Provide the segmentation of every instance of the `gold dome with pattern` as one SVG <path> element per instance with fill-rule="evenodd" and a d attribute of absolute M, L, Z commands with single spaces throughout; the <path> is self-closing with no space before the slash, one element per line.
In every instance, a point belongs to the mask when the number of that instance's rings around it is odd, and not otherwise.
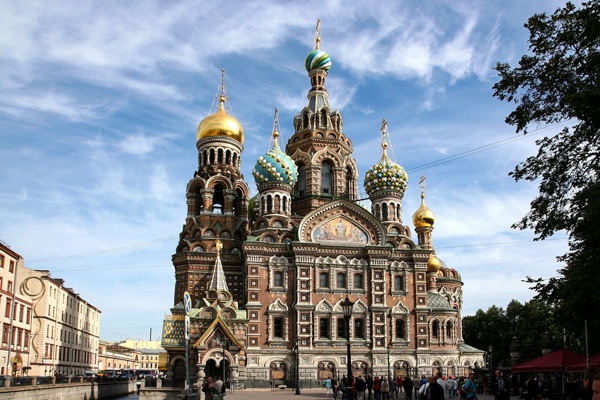
<path fill-rule="evenodd" d="M 427 272 L 430 273 L 438 273 L 441 267 L 441 261 L 433 254 L 431 254 L 428 260 L 427 265 Z"/>
<path fill-rule="evenodd" d="M 225 100 L 225 96 L 221 95 L 219 99 L 220 105 L 216 113 L 208 116 L 201 121 L 197 129 L 196 137 L 197 141 L 203 138 L 220 136 L 232 138 L 243 144 L 244 142 L 244 132 L 240 123 L 233 117 L 227 114 L 224 106 Z"/>

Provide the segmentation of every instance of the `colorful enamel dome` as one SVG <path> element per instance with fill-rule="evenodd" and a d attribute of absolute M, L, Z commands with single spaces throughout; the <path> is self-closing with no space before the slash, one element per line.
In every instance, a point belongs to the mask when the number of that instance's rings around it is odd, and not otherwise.
<path fill-rule="evenodd" d="M 331 59 L 327 53 L 319 49 L 314 49 L 306 58 L 305 63 L 305 67 L 308 72 L 314 69 L 318 69 L 329 70 L 331 66 Z"/>
<path fill-rule="evenodd" d="M 266 182 L 279 182 L 288 184 L 292 186 L 296 183 L 298 173 L 295 162 L 286 154 L 280 149 L 277 142 L 278 133 L 276 130 L 273 134 L 274 140 L 273 146 L 267 154 L 259 158 L 256 163 L 252 173 L 258 186 Z"/>
<path fill-rule="evenodd" d="M 408 177 L 407 174 L 403 168 L 389 159 L 386 153 L 386 144 L 384 141 L 383 148 L 383 153 L 380 161 L 369 169 L 365 175 L 364 188 L 369 196 L 379 191 L 388 190 L 392 190 L 400 192 L 403 194 L 407 186 Z"/>

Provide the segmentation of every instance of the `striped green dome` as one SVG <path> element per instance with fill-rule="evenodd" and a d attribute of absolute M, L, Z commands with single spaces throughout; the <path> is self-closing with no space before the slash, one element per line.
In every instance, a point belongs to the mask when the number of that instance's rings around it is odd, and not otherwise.
<path fill-rule="evenodd" d="M 314 49 L 306 58 L 305 63 L 305 67 L 308 72 L 314 69 L 318 69 L 329 70 L 331 66 L 331 59 L 327 53 L 319 49 Z"/>
<path fill-rule="evenodd" d="M 276 139 L 270 151 L 265 155 L 260 157 L 257 161 L 253 170 L 252 173 L 258 186 L 266 182 L 279 182 L 288 184 L 292 186 L 296 183 L 298 173 L 296 163 L 278 147 Z"/>

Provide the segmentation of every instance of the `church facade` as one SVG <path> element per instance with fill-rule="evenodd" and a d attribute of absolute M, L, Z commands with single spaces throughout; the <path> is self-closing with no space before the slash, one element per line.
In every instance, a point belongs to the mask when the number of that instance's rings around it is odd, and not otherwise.
<path fill-rule="evenodd" d="M 166 385 L 181 386 L 186 377 L 185 356 L 188 347 L 190 381 L 196 382 L 208 375 L 246 382 L 306 382 L 347 375 L 348 367 L 346 334 L 350 331 L 352 375 L 414 376 L 438 371 L 448 375 L 461 375 L 484 365 L 483 352 L 465 344 L 461 334 L 462 282 L 459 272 L 446 266 L 437 256 L 431 240 L 435 216 L 425 204 L 424 178 L 421 182 L 421 206 L 414 212 L 410 226 L 402 220 L 402 201 L 408 178 L 405 170 L 387 156 L 387 123 L 383 122 L 381 156 L 361 180 L 353 152 L 352 140 L 343 133 L 342 114 L 330 105 L 325 83 L 332 61 L 321 48 L 318 28 L 314 48 L 304 61 L 309 77 L 308 104 L 293 118 L 294 133 L 282 150 L 279 145 L 279 120 L 275 111 L 272 149 L 256 161 L 253 174 L 258 193 L 250 199 L 250 188 L 240 172 L 244 137 L 242 125 L 226 111 L 227 99 L 223 83 L 217 112 L 200 121 L 197 132 L 198 168 L 187 186 L 187 214 L 173 261 L 176 277 L 172 312 L 164 321 L 162 343 L 169 355 Z M 358 185 L 363 184 L 371 204 L 370 212 L 359 204 Z M 351 321 L 347 327 L 341 304 L 346 298 L 353 302 Z M 183 301 L 186 291 L 192 302 L 187 308 Z"/>

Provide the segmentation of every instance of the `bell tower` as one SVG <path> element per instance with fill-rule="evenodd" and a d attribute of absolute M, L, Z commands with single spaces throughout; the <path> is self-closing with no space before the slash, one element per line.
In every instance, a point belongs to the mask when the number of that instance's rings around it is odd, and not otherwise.
<path fill-rule="evenodd" d="M 351 141 L 342 132 L 343 121 L 341 111 L 331 109 L 325 83 L 331 64 L 331 60 L 328 54 L 320 49 L 320 22 L 317 21 L 314 50 L 306 57 L 305 64 L 311 84 L 307 97 L 309 102 L 294 119 L 294 134 L 289 140 L 286 147 L 286 153 L 292 157 L 298 168 L 298 179 L 293 189 L 292 213 L 303 215 L 337 198 L 358 200 L 358 168 L 352 155 L 353 149 Z"/>
<path fill-rule="evenodd" d="M 203 119 L 198 126 L 196 136 L 196 146 L 198 150 L 198 168 L 187 186 L 187 216 L 173 260 L 176 277 L 174 305 L 181 301 L 185 290 L 189 292 L 193 301 L 203 298 L 209 287 L 214 266 L 215 253 L 220 252 L 225 278 L 231 281 L 231 292 L 236 300 L 243 300 L 243 277 L 241 247 L 247 236 L 249 191 L 240 170 L 244 139 L 244 132 L 241 124 L 229 114 L 230 109 L 224 83 L 224 71 L 222 71 L 221 86 L 217 97 L 216 112 Z M 216 247 L 220 239 L 222 250 Z"/>

